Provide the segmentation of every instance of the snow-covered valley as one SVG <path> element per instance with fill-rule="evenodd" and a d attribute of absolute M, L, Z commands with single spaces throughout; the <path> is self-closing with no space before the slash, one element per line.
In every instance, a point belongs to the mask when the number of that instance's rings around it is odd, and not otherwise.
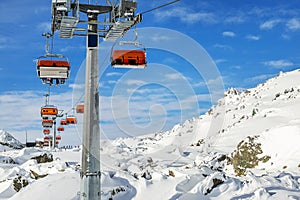
<path fill-rule="evenodd" d="M 170 131 L 132 138 L 121 138 L 111 141 L 101 141 L 101 185 L 102 199 L 124 200 L 129 199 L 141 200 L 156 199 L 186 200 L 201 199 L 247 199 L 251 200 L 260 199 L 300 199 L 300 92 L 300 69 L 286 73 L 281 73 L 277 76 L 254 88 L 241 92 L 235 89 L 229 89 L 221 100 L 205 114 L 175 126 Z M 15 149 L 20 147 L 19 143 L 11 138 L 2 136 L 9 133 L 0 131 L 0 199 L 20 200 L 51 199 L 79 199 L 80 183 L 80 149 L 50 151 L 32 148 Z M 44 163 L 33 157 L 46 156 Z"/>

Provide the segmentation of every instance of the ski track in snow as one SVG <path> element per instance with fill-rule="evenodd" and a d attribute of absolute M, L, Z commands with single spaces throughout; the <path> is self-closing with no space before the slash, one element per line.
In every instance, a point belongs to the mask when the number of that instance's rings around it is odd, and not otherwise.
<path fill-rule="evenodd" d="M 152 199 L 189 200 L 204 199 L 259 200 L 263 199 L 294 200 L 300 199 L 300 86 L 300 70 L 287 73 L 282 73 L 255 88 L 240 92 L 235 89 L 229 89 L 221 100 L 205 114 L 187 121 L 181 125 L 177 125 L 170 131 L 132 138 L 121 138 L 111 141 L 101 141 L 101 199 L 124 200 L 128 199 L 143 200 Z M 0 141 L 11 145 L 11 147 L 0 145 L 0 200 L 70 199 L 75 200 L 79 199 L 80 183 L 80 177 L 79 168 L 81 151 L 75 150 L 58 150 L 51 152 L 39 149 L 29 148 L 19 150 L 10 148 L 21 144 L 9 137 L 7 132 L 0 131 Z M 224 156 L 231 156 L 238 144 L 249 136 L 258 136 L 256 142 L 261 143 L 262 155 L 267 155 L 271 157 L 266 163 L 259 162 L 258 166 L 247 171 L 245 176 L 236 176 L 232 166 L 227 163 Z M 28 185 L 18 192 L 14 191 L 13 180 L 19 176 L 28 181 Z M 44 154 L 53 154 L 54 162 L 39 163 L 30 158 Z M 34 179 L 31 170 L 46 177 Z M 216 131 L 213 126 L 216 122 L 222 126 Z"/>

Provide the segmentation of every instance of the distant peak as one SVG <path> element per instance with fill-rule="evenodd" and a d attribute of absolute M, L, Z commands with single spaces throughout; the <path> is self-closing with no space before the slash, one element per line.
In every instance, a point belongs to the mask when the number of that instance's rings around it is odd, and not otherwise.
<path fill-rule="evenodd" d="M 14 138 L 11 134 L 6 131 L 2 130 L 0 130 L 0 144 L 6 146 L 13 148 L 19 149 L 24 147 L 23 146 L 21 142 Z"/>
<path fill-rule="evenodd" d="M 241 93 L 238 89 L 234 88 L 230 88 L 225 92 L 225 96 L 230 95 L 239 95 Z"/>

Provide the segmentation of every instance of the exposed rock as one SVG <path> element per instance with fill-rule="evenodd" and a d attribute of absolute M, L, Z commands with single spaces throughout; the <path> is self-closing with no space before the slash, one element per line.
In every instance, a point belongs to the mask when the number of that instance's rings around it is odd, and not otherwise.
<path fill-rule="evenodd" d="M 31 174 L 35 180 L 36 179 L 43 178 L 47 176 L 49 174 L 43 174 L 41 175 L 37 173 L 32 170 L 30 170 Z"/>
<path fill-rule="evenodd" d="M 209 189 L 208 189 L 204 195 L 207 195 L 208 194 L 215 188 L 219 185 L 223 183 L 224 183 L 224 181 L 216 178 L 215 178 L 211 181 L 213 181 L 213 186 Z"/>
<path fill-rule="evenodd" d="M 53 160 L 53 156 L 54 155 L 45 153 L 42 155 L 31 158 L 37 160 L 37 163 L 41 163 L 52 162 Z"/>
<path fill-rule="evenodd" d="M 247 137 L 246 140 L 241 141 L 238 145 L 236 150 L 234 152 L 231 160 L 232 162 L 235 173 L 239 176 L 245 175 L 246 170 L 250 168 L 255 168 L 253 167 L 257 166 L 260 161 L 265 163 L 266 162 L 272 157 L 268 156 L 264 156 L 259 158 L 258 155 L 262 154 L 263 152 L 261 148 L 261 144 L 254 141 L 259 137 L 257 136 L 253 136 L 255 137 Z"/>
<path fill-rule="evenodd" d="M 28 185 L 28 181 L 26 179 L 22 179 L 22 178 L 23 177 L 19 176 L 17 177 L 13 180 L 13 182 L 14 190 L 18 192 L 24 187 L 26 187 Z"/>

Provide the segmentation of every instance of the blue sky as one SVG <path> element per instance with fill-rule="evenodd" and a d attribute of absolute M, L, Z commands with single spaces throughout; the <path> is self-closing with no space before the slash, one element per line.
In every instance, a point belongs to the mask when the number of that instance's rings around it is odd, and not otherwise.
<path fill-rule="evenodd" d="M 113 69 L 109 66 L 108 59 L 112 43 L 100 43 L 100 71 L 101 121 L 102 133 L 105 137 L 112 138 L 120 136 L 134 136 L 169 129 L 174 125 L 192 117 L 196 117 L 203 113 L 222 96 L 223 91 L 212 86 L 216 81 L 225 89 L 232 87 L 244 89 L 253 87 L 282 71 L 288 71 L 299 68 L 300 60 L 299 46 L 300 42 L 300 5 L 298 1 L 268 0 L 263 1 L 253 0 L 241 1 L 229 0 L 203 1 L 181 0 L 181 2 L 144 15 L 142 23 L 138 25 L 139 41 L 143 43 L 147 49 L 148 66 L 146 70 L 135 70 Z M 47 90 L 36 75 L 34 59 L 44 54 L 45 40 L 41 35 L 49 30 L 51 15 L 51 0 L 43 1 L 29 0 L 25 1 L 9 0 L 1 0 L 0 5 L 0 61 L 0 128 L 8 131 L 24 142 L 24 131 L 28 131 L 30 140 L 42 136 L 42 129 L 40 121 L 39 110 L 44 103 L 43 95 Z M 63 54 L 69 58 L 72 69 L 70 78 L 65 85 L 58 87 L 52 87 L 52 95 L 50 101 L 61 109 L 71 112 L 72 105 L 81 100 L 84 72 L 85 46 L 85 38 L 61 39 L 56 36 L 54 40 L 54 52 Z M 69 126 L 62 135 L 63 139 L 62 144 L 80 144 L 81 128 L 80 122 L 77 126 Z M 139 0 L 138 13 L 169 1 L 155 0 L 151 1 Z M 199 54 L 200 73 L 191 61 L 194 57 L 196 61 Z M 211 58 L 217 69 L 211 68 L 210 64 L 204 64 L 205 59 Z M 174 44 L 174 52 L 171 46 L 162 46 L 168 41 Z M 133 38 L 132 32 L 128 32 L 127 39 Z M 210 72 L 215 72 L 214 77 L 210 77 Z M 191 44 L 192 40 L 201 46 Z M 77 116 L 81 122 L 82 116 Z M 182 45 L 183 52 L 178 46 Z M 191 59 L 185 58 L 191 55 Z M 167 28 L 163 30 L 158 28 Z"/>

